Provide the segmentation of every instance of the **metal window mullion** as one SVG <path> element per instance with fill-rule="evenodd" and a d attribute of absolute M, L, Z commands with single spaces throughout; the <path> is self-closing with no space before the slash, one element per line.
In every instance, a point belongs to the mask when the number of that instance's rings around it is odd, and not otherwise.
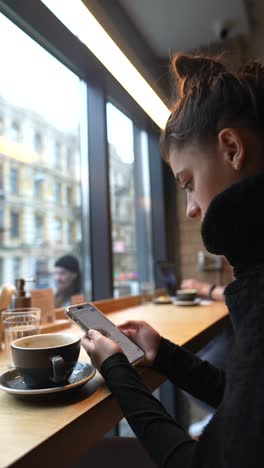
<path fill-rule="evenodd" d="M 113 296 L 112 265 L 112 244 L 111 227 L 110 204 L 109 179 L 108 150 L 107 144 L 106 121 L 106 101 L 102 76 L 98 76 L 98 82 L 88 83 L 88 124 L 89 170 L 90 202 L 90 229 L 92 280 L 92 296 L 93 300 L 108 298 Z"/>

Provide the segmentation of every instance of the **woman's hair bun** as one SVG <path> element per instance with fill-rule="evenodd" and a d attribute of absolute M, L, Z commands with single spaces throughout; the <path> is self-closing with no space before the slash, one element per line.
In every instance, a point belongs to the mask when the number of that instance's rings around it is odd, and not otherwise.
<path fill-rule="evenodd" d="M 255 80 L 257 84 L 262 84 L 263 88 L 264 86 L 264 65 L 261 61 L 255 60 L 253 60 L 241 66 L 238 71 L 240 77 L 242 78 L 246 77 L 251 78 Z"/>
<path fill-rule="evenodd" d="M 215 76 L 225 71 L 226 71 L 225 66 L 218 61 L 212 58 L 203 56 L 202 55 L 192 56 L 185 54 L 178 54 L 173 58 L 172 67 L 174 73 L 178 79 L 185 79 L 186 77 L 190 78 L 195 76 L 199 77 L 206 76 Z"/>

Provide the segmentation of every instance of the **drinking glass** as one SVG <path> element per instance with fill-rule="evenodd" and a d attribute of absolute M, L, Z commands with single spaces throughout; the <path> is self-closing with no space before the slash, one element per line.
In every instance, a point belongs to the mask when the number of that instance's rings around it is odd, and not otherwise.
<path fill-rule="evenodd" d="M 7 361 L 7 365 L 12 368 L 13 364 L 12 361 L 11 348 L 11 343 L 15 340 L 22 337 L 39 334 L 40 330 L 40 315 L 41 313 L 40 308 L 33 308 L 29 307 L 27 308 L 6 309 L 2 313 L 3 328 L 4 338 L 4 342 Z"/>

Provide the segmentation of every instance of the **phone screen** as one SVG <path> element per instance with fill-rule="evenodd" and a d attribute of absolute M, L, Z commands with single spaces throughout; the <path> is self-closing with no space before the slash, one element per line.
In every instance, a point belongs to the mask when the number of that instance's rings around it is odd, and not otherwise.
<path fill-rule="evenodd" d="M 108 319 L 93 305 L 89 303 L 71 306 L 66 309 L 66 314 L 78 324 L 86 331 L 90 329 L 94 329 L 116 342 L 120 346 L 127 357 L 130 363 L 136 362 L 144 356 L 144 351 L 140 348 L 123 333 Z"/>

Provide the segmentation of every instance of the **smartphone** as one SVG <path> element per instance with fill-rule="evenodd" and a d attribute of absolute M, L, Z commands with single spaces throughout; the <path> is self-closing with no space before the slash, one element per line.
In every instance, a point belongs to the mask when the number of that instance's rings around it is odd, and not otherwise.
<path fill-rule="evenodd" d="M 139 347 L 121 331 L 101 312 L 90 302 L 80 304 L 67 307 L 65 311 L 66 315 L 77 324 L 86 332 L 90 329 L 94 329 L 100 332 L 105 336 L 116 342 L 121 348 L 131 364 L 137 364 L 144 356 L 144 351 Z"/>

